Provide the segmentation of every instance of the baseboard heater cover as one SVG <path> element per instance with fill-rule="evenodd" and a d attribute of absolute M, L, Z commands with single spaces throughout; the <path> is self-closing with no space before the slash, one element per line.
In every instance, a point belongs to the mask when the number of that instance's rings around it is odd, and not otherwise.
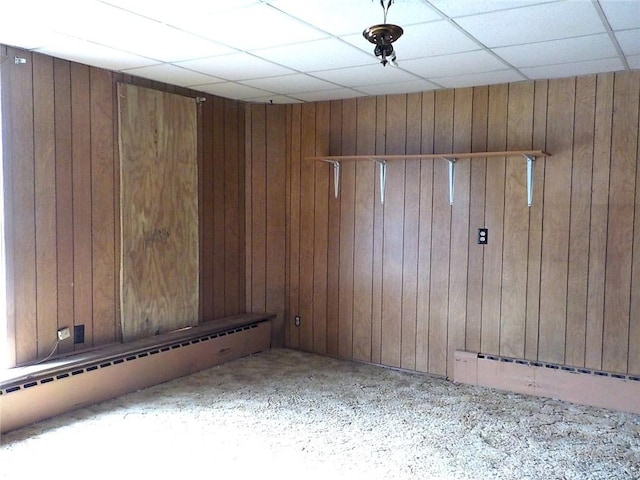
<path fill-rule="evenodd" d="M 619 411 L 640 414 L 640 376 L 614 373 L 591 369 L 491 355 L 462 351 L 455 351 L 454 382 L 472 385 L 494 388 L 501 390 L 562 400 L 573 403 L 598 407 Z"/>
<path fill-rule="evenodd" d="M 188 338 L 184 338 L 101 358 L 78 365 L 71 364 L 67 369 L 57 369 L 55 373 L 28 376 L 15 382 L 7 382 L 0 386 L 0 433 L 4 433 L 57 415 L 196 372 L 235 359 L 270 348 L 271 321 L 261 321 L 212 333 L 205 333 Z"/>

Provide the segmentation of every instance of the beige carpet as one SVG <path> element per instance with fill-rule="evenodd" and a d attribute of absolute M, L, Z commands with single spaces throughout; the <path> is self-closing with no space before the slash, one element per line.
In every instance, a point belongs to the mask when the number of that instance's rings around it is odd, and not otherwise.
<path fill-rule="evenodd" d="M 3 436 L 0 449 L 0 479 L 34 478 L 53 479 L 123 478 L 230 479 L 258 478 L 303 479 L 631 479 L 640 477 L 640 416 L 455 384 L 437 378 L 337 360 L 290 350 L 271 350 L 27 427 Z"/>

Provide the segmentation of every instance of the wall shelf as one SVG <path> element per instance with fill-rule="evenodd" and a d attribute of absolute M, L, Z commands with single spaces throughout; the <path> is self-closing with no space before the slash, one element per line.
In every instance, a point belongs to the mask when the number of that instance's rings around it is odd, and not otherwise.
<path fill-rule="evenodd" d="M 384 204 L 386 181 L 386 167 L 388 161 L 399 160 L 443 159 L 449 162 L 449 203 L 453 206 L 454 196 L 455 164 L 459 159 L 522 157 L 527 161 L 526 181 L 527 185 L 527 201 L 529 208 L 532 204 L 533 198 L 533 166 L 537 157 L 546 157 L 551 155 L 541 150 L 520 150 L 516 151 L 475 152 L 463 153 L 423 154 L 391 155 L 358 155 L 336 156 L 323 156 L 309 157 L 309 160 L 328 162 L 333 165 L 334 193 L 336 199 L 339 194 L 339 186 L 341 162 L 348 161 L 375 161 L 379 166 L 379 175 L 380 181 L 381 203 Z"/>

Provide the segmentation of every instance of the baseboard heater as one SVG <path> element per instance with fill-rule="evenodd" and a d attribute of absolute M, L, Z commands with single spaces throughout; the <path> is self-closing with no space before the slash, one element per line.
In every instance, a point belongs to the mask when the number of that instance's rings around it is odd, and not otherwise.
<path fill-rule="evenodd" d="M 246 314 L 210 322 L 194 327 L 130 343 L 113 345 L 89 352 L 56 359 L 40 365 L 10 369 L 14 377 L 0 381 L 0 433 L 4 433 L 60 414 L 199 371 L 219 364 L 270 348 L 271 324 L 272 315 Z"/>
<path fill-rule="evenodd" d="M 454 382 L 472 385 L 495 388 L 501 390 L 562 400 L 574 403 L 633 413 L 640 414 L 640 376 L 620 374 L 569 366 L 462 351 L 455 351 Z"/>

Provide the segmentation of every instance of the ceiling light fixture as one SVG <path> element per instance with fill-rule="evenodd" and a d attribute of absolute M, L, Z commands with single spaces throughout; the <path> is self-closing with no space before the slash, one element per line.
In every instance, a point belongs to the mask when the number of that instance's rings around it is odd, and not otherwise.
<path fill-rule="evenodd" d="M 363 35 L 367 40 L 375 45 L 374 53 L 377 57 L 381 57 L 381 63 L 384 67 L 390 62 L 392 65 L 397 66 L 396 55 L 392 45 L 397 39 L 401 37 L 403 33 L 403 29 L 399 26 L 387 23 L 387 15 L 389 8 L 394 2 L 394 0 L 387 0 L 385 5 L 385 0 L 379 0 L 384 12 L 384 23 L 369 27 L 363 31 Z"/>

